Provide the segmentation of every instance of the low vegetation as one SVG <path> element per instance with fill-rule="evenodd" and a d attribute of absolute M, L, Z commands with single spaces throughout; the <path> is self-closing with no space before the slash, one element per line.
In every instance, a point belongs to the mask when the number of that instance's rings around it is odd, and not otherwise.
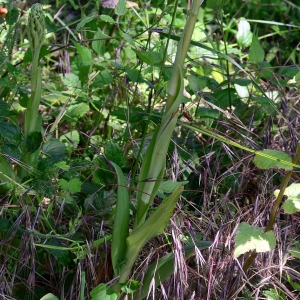
<path fill-rule="evenodd" d="M 298 299 L 300 290 L 300 241 L 299 124 L 300 53 L 298 40 L 300 28 L 299 7 L 289 0 L 236 1 L 214 0 L 132 2 L 123 0 L 85 1 L 47 1 L 43 4 L 3 1 L 0 10 L 0 248 L 0 295 L 6 299 L 106 299 L 269 299 L 273 300 Z"/>

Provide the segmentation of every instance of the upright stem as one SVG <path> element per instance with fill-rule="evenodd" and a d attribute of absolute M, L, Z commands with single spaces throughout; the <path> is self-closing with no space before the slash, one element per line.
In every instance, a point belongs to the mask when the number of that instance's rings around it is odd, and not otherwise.
<path fill-rule="evenodd" d="M 267 226 L 266 225 L 265 232 L 269 232 L 273 228 L 277 214 L 279 206 L 280 206 L 286 188 L 290 180 L 291 176 L 293 172 L 293 169 L 286 173 L 285 177 L 284 177 L 280 191 L 274 204 L 270 215 L 270 219 Z M 246 272 L 252 264 L 257 256 L 257 252 L 255 250 L 248 258 L 244 264 L 243 267 L 244 272 Z M 300 157 L 300 141 L 297 146 L 297 148 L 295 156 L 293 160 L 293 164 L 297 164 L 298 161 Z"/>

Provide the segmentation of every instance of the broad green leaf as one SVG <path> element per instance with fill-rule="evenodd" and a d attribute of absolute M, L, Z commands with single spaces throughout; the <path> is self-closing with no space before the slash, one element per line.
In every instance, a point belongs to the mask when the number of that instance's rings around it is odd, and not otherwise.
<path fill-rule="evenodd" d="M 253 34 L 251 31 L 250 27 L 250 23 L 244 18 L 240 18 L 239 22 L 238 23 L 238 31 L 236 35 L 238 44 L 240 46 L 243 48 L 250 46 L 252 39 Z"/>
<path fill-rule="evenodd" d="M 21 159 L 22 155 L 20 150 L 16 145 L 12 144 L 4 143 L 0 148 L 1 149 L 1 153 L 8 155 L 10 157 L 17 159 Z"/>
<path fill-rule="evenodd" d="M 187 77 L 189 83 L 189 87 L 191 88 L 194 93 L 198 93 L 198 92 L 203 90 L 207 85 L 207 80 L 204 78 L 206 77 L 200 76 L 191 75 Z"/>
<path fill-rule="evenodd" d="M 0 122 L 0 135 L 2 138 L 3 139 L 9 141 L 13 143 L 17 143 L 21 141 L 21 132 L 20 127 L 17 126 L 13 124 L 5 122 Z"/>
<path fill-rule="evenodd" d="M 73 148 L 77 148 L 80 141 L 80 137 L 78 132 L 77 130 L 73 130 L 69 132 L 60 137 L 60 141 L 62 141 L 65 145 Z"/>
<path fill-rule="evenodd" d="M 257 36 L 254 35 L 252 39 L 252 41 L 249 52 L 249 58 L 252 63 L 259 63 L 263 61 L 264 59 L 265 54 L 264 50 L 261 45 L 259 41 Z"/>
<path fill-rule="evenodd" d="M 160 189 L 165 193 L 171 193 L 179 187 L 179 186 L 184 185 L 188 183 L 188 181 L 179 182 L 175 182 L 171 180 L 167 180 L 169 181 L 165 181 L 161 183 L 159 189 Z"/>
<path fill-rule="evenodd" d="M 81 63 L 85 66 L 89 66 L 91 65 L 93 60 L 92 55 L 92 53 L 90 49 L 84 46 L 79 44 L 79 43 L 74 42 L 74 44 L 77 50 L 77 52 L 81 60 Z"/>
<path fill-rule="evenodd" d="M 289 163 L 292 163 L 292 158 L 287 154 L 281 151 L 266 149 L 262 151 L 257 151 L 263 155 L 255 155 L 253 162 L 257 168 L 262 169 L 268 169 L 275 168 L 288 170 L 292 170 L 292 166 L 285 163 L 283 162 L 285 161 Z"/>
<path fill-rule="evenodd" d="M 42 147 L 42 151 L 46 154 L 53 156 L 54 155 L 60 155 L 65 153 L 66 149 L 66 148 L 65 144 L 61 142 L 61 141 L 54 138 L 52 138 L 49 142 L 45 143 Z"/>
<path fill-rule="evenodd" d="M 140 82 L 138 83 L 144 82 L 144 80 L 141 74 L 141 71 L 137 69 L 133 69 L 128 67 L 129 66 L 125 66 L 125 72 L 126 72 L 129 79 L 133 82 Z"/>
<path fill-rule="evenodd" d="M 115 8 L 115 10 L 114 10 L 116 15 L 120 16 L 125 15 L 126 11 L 126 0 L 119 0 Z"/>
<path fill-rule="evenodd" d="M 155 262 L 150 265 L 147 270 L 142 283 L 142 288 L 141 299 L 144 299 L 148 295 L 150 287 L 154 279 L 154 287 L 157 287 L 167 279 L 174 273 L 174 266 L 175 264 L 174 253 L 169 253 Z M 213 243 L 209 241 L 201 241 L 194 244 L 188 245 L 183 247 L 184 255 L 185 259 L 187 259 L 194 254 L 196 246 L 200 250 L 206 249 L 210 247 Z M 220 244 L 219 248 L 223 248 Z"/>
<path fill-rule="evenodd" d="M 113 162 L 111 162 L 117 174 L 118 182 L 117 194 L 116 209 L 114 220 L 112 239 L 111 254 L 114 271 L 116 276 L 120 275 L 120 269 L 125 260 L 127 247 L 126 242 L 129 232 L 130 213 L 129 206 L 129 197 L 127 187 L 127 181 L 120 167 Z"/>
<path fill-rule="evenodd" d="M 285 213 L 290 214 L 300 211 L 300 183 L 294 183 L 285 189 L 284 193 L 288 198 L 284 203 L 282 206 L 284 210 Z M 275 196 L 278 197 L 280 190 L 275 190 L 274 193 Z"/>
<path fill-rule="evenodd" d="M 105 39 L 103 39 L 109 37 L 101 32 L 103 31 L 101 31 L 98 27 L 98 31 L 95 33 L 94 37 L 94 41 L 92 43 L 92 47 L 97 54 L 102 56 L 104 55 L 106 50 L 105 45 Z"/>
<path fill-rule="evenodd" d="M 41 298 L 39 299 L 42 300 L 59 300 L 59 298 L 57 298 L 54 294 L 50 293 L 47 294 Z"/>
<path fill-rule="evenodd" d="M 71 194 L 74 193 L 80 192 L 81 188 L 81 186 L 82 182 L 77 178 L 74 178 L 69 181 L 68 181 L 64 179 L 59 179 L 58 182 L 61 187 L 66 191 L 70 192 Z"/>
<path fill-rule="evenodd" d="M 141 51 L 134 49 L 133 50 L 141 60 L 151 66 L 158 65 L 160 65 L 163 59 L 163 58 L 160 53 L 151 51 Z"/>
<path fill-rule="evenodd" d="M 113 78 L 109 71 L 108 70 L 104 70 L 100 72 L 101 73 L 97 75 L 92 85 L 92 87 L 98 88 L 99 87 L 110 84 L 113 80 Z"/>
<path fill-rule="evenodd" d="M 85 115 L 89 110 L 89 105 L 86 103 L 79 103 L 77 104 L 69 105 L 66 110 L 66 115 L 63 117 L 68 117 L 72 119 L 73 121 L 77 121 L 77 120 Z"/>
<path fill-rule="evenodd" d="M 161 204 L 153 214 L 137 229 L 127 238 L 127 249 L 126 258 L 124 263 L 121 267 L 120 278 L 120 284 L 126 281 L 129 275 L 138 255 L 142 248 L 150 239 L 155 237 L 163 233 L 166 226 L 172 216 L 173 211 L 180 196 L 183 190 L 183 186 L 180 186 L 168 197 L 166 201 Z"/>
<path fill-rule="evenodd" d="M 91 298 L 91 300 L 117 300 L 118 298 L 118 294 L 116 293 L 105 284 L 103 283 L 101 283 L 90 292 Z"/>
<path fill-rule="evenodd" d="M 271 231 L 264 233 L 262 228 L 257 227 L 253 227 L 243 221 L 238 227 L 237 232 L 235 239 L 235 247 L 234 254 L 236 258 L 243 254 L 251 250 L 256 250 L 256 252 L 266 252 L 271 250 L 275 247 L 276 241 L 274 233 Z"/>

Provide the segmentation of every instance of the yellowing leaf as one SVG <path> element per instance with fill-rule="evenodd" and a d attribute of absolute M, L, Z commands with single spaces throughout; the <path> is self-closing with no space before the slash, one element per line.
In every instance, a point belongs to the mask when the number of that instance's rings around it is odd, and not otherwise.
<path fill-rule="evenodd" d="M 234 253 L 235 257 L 239 257 L 240 255 L 245 253 L 251 250 L 256 250 L 256 252 L 266 252 L 271 250 L 275 247 L 276 241 L 274 233 L 270 231 L 263 233 L 263 229 L 258 227 L 254 227 L 244 222 L 242 222 L 237 229 L 237 233 L 235 239 L 235 248 Z"/>

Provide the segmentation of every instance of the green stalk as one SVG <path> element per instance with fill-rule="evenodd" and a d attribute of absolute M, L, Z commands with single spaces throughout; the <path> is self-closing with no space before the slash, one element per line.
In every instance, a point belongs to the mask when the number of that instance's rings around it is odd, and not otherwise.
<path fill-rule="evenodd" d="M 29 17 L 27 28 L 28 37 L 32 54 L 33 59 L 32 60 L 31 83 L 31 96 L 28 102 L 26 110 L 25 119 L 25 129 L 24 127 L 25 143 L 29 140 L 31 135 L 35 132 L 41 132 L 41 116 L 38 115 L 38 111 L 40 103 L 42 87 L 42 81 L 41 72 L 39 66 L 39 56 L 41 47 L 44 41 L 45 35 L 45 28 L 46 28 L 44 15 L 42 5 L 37 3 L 32 6 Z M 23 161 L 27 164 L 33 167 L 36 167 L 39 154 L 39 149 L 32 153 L 27 151 L 24 157 Z M 22 173 L 23 177 L 27 172 L 23 169 Z"/>
<path fill-rule="evenodd" d="M 141 167 L 139 178 L 137 197 L 137 213 L 135 223 L 135 229 L 139 228 L 145 221 L 148 210 L 157 192 L 164 173 L 167 152 L 172 135 L 175 128 L 178 117 L 178 109 L 181 103 L 183 92 L 183 78 L 182 71 L 194 28 L 196 23 L 199 10 L 203 0 L 194 0 L 190 12 L 185 29 L 179 42 L 173 69 L 172 77 L 169 86 L 165 112 L 160 125 L 156 130 Z"/>

